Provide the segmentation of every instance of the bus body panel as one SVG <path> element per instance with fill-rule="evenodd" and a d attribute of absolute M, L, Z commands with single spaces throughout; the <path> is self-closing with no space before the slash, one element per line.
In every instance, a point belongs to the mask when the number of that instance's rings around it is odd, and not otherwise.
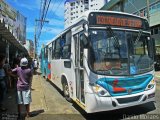
<path fill-rule="evenodd" d="M 69 89 L 70 93 L 72 99 L 73 97 L 73 91 L 75 91 L 75 82 L 74 84 L 75 78 L 74 79 L 75 75 L 71 73 L 74 73 L 73 65 L 71 63 L 71 68 L 64 68 L 64 61 L 68 61 L 69 60 L 65 60 L 61 59 L 62 60 L 52 60 L 51 65 L 52 65 L 51 72 L 51 78 L 52 82 L 56 85 L 63 91 L 62 86 L 62 77 L 66 77 L 65 78 L 68 84 L 70 91 Z"/>
<path fill-rule="evenodd" d="M 60 60 L 52 60 L 51 63 L 51 78 L 52 82 L 56 85 L 62 90 L 61 80 L 62 66 L 61 68 L 62 64 L 62 61 Z"/>

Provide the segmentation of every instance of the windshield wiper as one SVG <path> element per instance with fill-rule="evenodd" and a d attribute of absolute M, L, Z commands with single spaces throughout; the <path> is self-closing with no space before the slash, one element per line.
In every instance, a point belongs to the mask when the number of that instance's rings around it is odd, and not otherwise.
<path fill-rule="evenodd" d="M 134 43 L 134 45 L 137 45 L 138 41 L 139 41 L 142 34 L 142 30 L 139 30 L 138 36 L 137 37 Z"/>
<path fill-rule="evenodd" d="M 115 35 L 113 31 L 109 25 L 107 28 L 108 31 L 109 29 L 109 33 L 110 32 L 112 37 L 114 38 L 115 42 L 114 43 L 114 47 L 119 49 L 120 48 L 119 41 L 119 40 Z"/>

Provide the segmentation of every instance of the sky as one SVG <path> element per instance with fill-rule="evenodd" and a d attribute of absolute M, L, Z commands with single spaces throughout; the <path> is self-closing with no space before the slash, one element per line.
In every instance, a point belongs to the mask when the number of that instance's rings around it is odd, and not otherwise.
<path fill-rule="evenodd" d="M 64 30 L 64 1 L 66 0 L 51 0 L 51 2 L 47 15 L 46 20 L 50 21 L 48 22 L 50 23 L 45 23 L 43 28 L 42 31 L 40 38 L 38 42 L 38 53 L 40 53 L 40 51 L 42 44 L 45 44 L 52 40 L 55 36 L 59 33 Z M 34 41 L 35 23 L 35 19 L 39 19 L 39 15 L 40 11 L 41 0 L 5 0 L 8 4 L 17 10 L 24 16 L 27 18 L 26 33 L 26 39 L 29 39 Z"/>

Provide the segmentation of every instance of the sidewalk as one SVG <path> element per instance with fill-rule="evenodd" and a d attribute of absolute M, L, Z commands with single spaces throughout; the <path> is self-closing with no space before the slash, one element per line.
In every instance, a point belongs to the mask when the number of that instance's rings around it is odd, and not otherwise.
<path fill-rule="evenodd" d="M 155 79 L 156 83 L 160 83 L 160 71 L 155 71 Z"/>
<path fill-rule="evenodd" d="M 46 102 L 45 101 L 44 88 L 43 88 L 41 76 L 37 74 L 33 76 L 32 85 L 32 102 L 30 106 L 30 112 L 32 113 L 33 117 L 41 113 L 42 113 L 47 110 Z M 8 109 L 7 111 L 2 113 L 1 111 L 0 116 L 0 120 L 16 120 L 17 118 L 17 111 L 16 94 L 16 90 L 15 88 L 13 89 L 9 89 L 8 93 L 7 93 L 4 106 Z M 25 109 L 23 105 L 23 107 L 22 116 L 26 115 L 25 114 Z M 23 119 L 25 119 L 24 117 Z"/>

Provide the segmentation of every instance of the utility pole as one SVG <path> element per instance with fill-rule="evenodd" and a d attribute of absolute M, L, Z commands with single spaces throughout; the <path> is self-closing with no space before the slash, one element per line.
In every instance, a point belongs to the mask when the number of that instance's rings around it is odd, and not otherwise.
<path fill-rule="evenodd" d="M 34 41 L 34 58 L 37 58 L 37 34 L 36 36 L 37 28 L 37 22 L 44 22 L 48 23 L 50 21 L 45 20 L 41 20 L 35 19 L 35 28 Z"/>

